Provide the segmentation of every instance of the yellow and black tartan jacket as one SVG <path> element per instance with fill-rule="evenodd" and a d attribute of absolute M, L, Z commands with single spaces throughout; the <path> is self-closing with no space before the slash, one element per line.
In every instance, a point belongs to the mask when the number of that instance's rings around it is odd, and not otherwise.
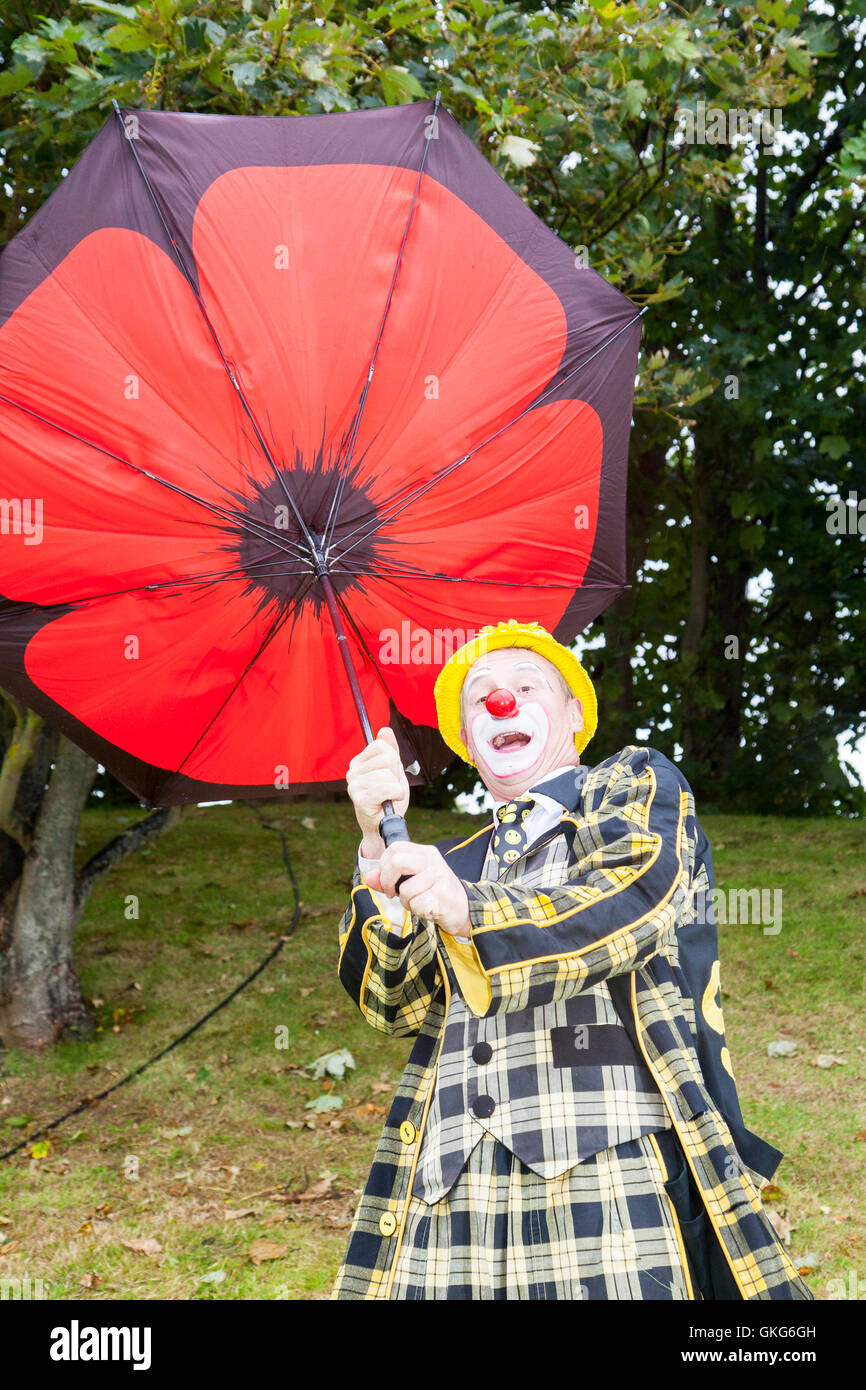
<path fill-rule="evenodd" d="M 715 922 L 697 921 L 695 901 L 707 901 L 713 885 L 709 846 L 696 818 L 692 791 L 677 767 L 652 747 L 629 746 L 590 770 L 554 830 L 526 850 L 533 854 L 557 837 L 566 835 L 572 853 L 551 855 L 550 882 L 536 875 L 532 889 L 520 885 L 520 859 L 497 882 L 478 878 L 494 823 L 463 841 L 442 843 L 443 854 L 467 887 L 474 961 L 487 982 L 488 1015 L 545 1005 L 607 982 L 613 1002 L 658 1086 L 709 1225 L 717 1262 L 724 1270 L 725 1297 L 749 1300 L 811 1299 L 812 1295 L 792 1264 L 763 1211 L 759 1190 L 782 1156 L 743 1127 L 721 1017 Z M 333 1291 L 334 1298 L 387 1298 L 433 1091 L 451 993 L 441 937 L 433 922 L 406 914 L 409 931 L 396 931 L 356 871 L 351 902 L 340 924 L 339 977 L 373 1028 L 386 1034 L 416 1036 L 350 1230 L 348 1248 Z"/>

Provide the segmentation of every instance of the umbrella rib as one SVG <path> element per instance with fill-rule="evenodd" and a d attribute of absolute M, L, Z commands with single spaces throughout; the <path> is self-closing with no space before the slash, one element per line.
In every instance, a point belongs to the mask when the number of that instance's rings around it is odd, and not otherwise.
<path fill-rule="evenodd" d="M 431 142 L 428 134 L 425 138 L 425 145 L 413 195 L 390 286 L 382 319 L 374 346 L 367 375 L 353 423 L 348 449 L 340 465 L 336 488 L 332 499 L 323 533 L 322 547 L 325 554 L 336 524 L 339 509 L 371 381 L 373 376 L 376 360 L 390 309 L 407 239 L 418 198 L 425 165 Z M 437 90 L 432 116 L 437 115 L 440 104 L 441 94 Z"/>
<path fill-rule="evenodd" d="M 20 410 L 52 428 L 86 445 L 158 483 L 236 525 L 288 554 L 294 559 L 304 558 L 305 551 L 289 542 L 283 545 L 276 541 L 271 531 L 255 522 L 203 498 L 137 465 L 108 449 L 44 416 L 19 402 L 0 394 L 1 401 Z"/>
<path fill-rule="evenodd" d="M 179 765 L 170 774 L 172 778 L 178 776 L 182 769 L 209 731 L 239 687 L 243 680 L 259 657 L 291 615 L 312 586 L 315 578 L 313 575 L 296 595 L 287 609 L 276 618 L 271 628 L 256 651 L 251 658 L 218 708 L 211 717 L 206 725 Z"/>
<path fill-rule="evenodd" d="M 50 603 L 39 603 L 23 600 L 8 600 L 15 603 L 17 610 L 42 610 L 54 607 L 75 607 L 95 602 L 106 598 L 173 587 L 203 585 L 215 580 L 219 581 L 245 579 L 253 581 L 268 578 L 300 577 L 310 573 L 309 569 L 286 571 L 282 570 L 253 574 L 244 566 L 229 571 L 219 570 L 127 587 L 115 590 L 57 600 Z"/>
<path fill-rule="evenodd" d="M 150 180 L 143 166 L 134 141 L 128 137 L 118 102 L 113 98 L 112 105 L 121 126 L 123 137 L 132 153 L 149 195 L 182 273 L 190 288 L 231 383 L 254 430 L 262 452 L 276 474 L 277 468 L 262 432 L 231 365 L 226 356 L 206 309 L 200 293 L 189 272 L 177 242 L 169 227 Z M 294 500 L 286 488 L 286 495 L 302 533 L 310 546 L 310 551 L 314 554 L 314 541 Z"/>
<path fill-rule="evenodd" d="M 576 584 L 551 582 L 535 583 L 528 581 L 507 580 L 467 576 L 458 576 L 446 574 L 442 572 L 429 572 L 420 567 L 393 561 L 387 561 L 383 563 L 404 566 L 396 572 L 406 578 L 432 581 L 436 580 L 450 582 L 503 586 L 516 588 L 565 589 L 573 590 Z M 390 577 L 386 571 L 378 566 L 368 571 L 345 570 L 338 559 L 333 573 L 359 574 L 386 579 Z M 581 589 L 603 588 L 623 588 L 623 585 L 617 583 L 580 585 Z"/>
<path fill-rule="evenodd" d="M 459 459 L 446 466 L 424 484 L 419 485 L 393 510 L 377 516 L 375 524 L 361 523 L 341 539 L 347 540 L 367 526 L 368 530 L 361 535 L 355 543 L 340 551 L 341 557 L 346 555 L 397 516 L 415 501 L 469 460 L 473 455 L 504 433 L 542 403 L 553 391 L 557 390 L 584 368 L 644 314 L 648 306 L 644 308 L 603 343 L 587 358 L 558 381 L 554 382 L 512 419 L 477 444 Z M 382 503 L 385 508 L 398 498 L 400 494 L 396 493 Z"/>

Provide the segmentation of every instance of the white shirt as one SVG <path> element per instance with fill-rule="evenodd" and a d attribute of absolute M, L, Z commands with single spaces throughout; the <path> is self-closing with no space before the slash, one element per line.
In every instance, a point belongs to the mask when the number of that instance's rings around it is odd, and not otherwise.
<path fill-rule="evenodd" d="M 523 823 L 527 834 L 527 846 L 558 825 L 563 813 L 563 804 L 554 798 L 536 792 L 534 805 Z M 376 893 L 376 899 L 384 904 L 386 916 L 395 927 L 403 927 L 404 909 L 398 897 L 390 897 Z M 362 855 L 358 850 L 358 866 L 362 876 L 378 866 L 380 859 L 369 859 Z M 553 770 L 540 779 L 540 784 L 565 772 L 572 771 L 575 765 L 567 765 Z M 494 812 L 507 803 L 508 798 L 494 800 Z M 470 937 L 455 937 L 459 941 L 469 941 Z"/>

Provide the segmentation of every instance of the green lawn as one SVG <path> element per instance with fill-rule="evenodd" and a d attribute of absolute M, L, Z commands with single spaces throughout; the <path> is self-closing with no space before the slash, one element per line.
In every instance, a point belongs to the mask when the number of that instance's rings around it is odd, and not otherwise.
<path fill-rule="evenodd" d="M 363 1185 L 388 1103 L 412 1040 L 383 1038 L 368 1027 L 336 979 L 337 925 L 347 899 L 357 835 L 349 804 L 265 807 L 265 816 L 284 827 L 303 902 L 297 931 L 266 971 L 203 1029 L 136 1080 L 56 1130 L 48 1154 L 33 1156 L 34 1143 L 0 1165 L 0 1279 L 41 1280 L 48 1299 L 326 1299 L 345 1246 L 350 1212 Z M 866 1275 L 866 1210 L 859 1179 L 866 1147 L 866 1040 L 861 1039 L 866 907 L 866 827 L 850 822 L 705 816 L 720 888 L 765 885 L 783 890 L 782 931 L 769 936 L 759 924 L 721 927 L 722 986 L 727 1035 L 747 1124 L 786 1152 L 772 1194 L 774 1208 L 792 1229 L 788 1246 L 818 1298 L 839 1297 L 837 1283 Z M 293 901 L 277 835 L 264 830 L 248 806 L 188 808 L 178 828 L 100 882 L 88 907 L 76 947 L 83 989 L 102 1028 L 91 1042 L 63 1045 L 46 1055 L 0 1054 L 0 1151 L 125 1074 L 208 1010 L 267 953 L 291 920 Z M 343 1107 L 318 1113 L 304 1107 L 329 1089 L 305 1070 L 317 1057 L 347 1047 L 358 1065 L 332 1086 Z M 80 851 L 83 859 L 138 813 L 94 810 L 85 814 Z M 413 837 L 423 841 L 463 832 L 475 822 L 456 813 L 419 811 L 410 816 Z M 767 1042 L 785 1038 L 798 1042 L 794 1057 L 768 1059 Z M 846 1059 L 825 1070 L 813 1064 L 819 1053 Z M 128 918 L 130 894 L 138 897 L 138 920 Z"/>

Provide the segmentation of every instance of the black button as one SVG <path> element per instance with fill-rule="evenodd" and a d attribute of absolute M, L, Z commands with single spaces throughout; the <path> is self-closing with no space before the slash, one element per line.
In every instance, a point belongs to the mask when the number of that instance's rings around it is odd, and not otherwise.
<path fill-rule="evenodd" d="M 487 1042 L 479 1042 L 474 1045 L 471 1056 L 472 1054 L 472 1060 L 478 1064 L 485 1064 L 491 1060 L 493 1050 L 491 1045 Z"/>
<path fill-rule="evenodd" d="M 495 1109 L 495 1103 L 491 1096 L 483 1095 L 479 1095 L 472 1103 L 471 1107 L 476 1117 L 482 1119 L 490 1117 Z"/>

